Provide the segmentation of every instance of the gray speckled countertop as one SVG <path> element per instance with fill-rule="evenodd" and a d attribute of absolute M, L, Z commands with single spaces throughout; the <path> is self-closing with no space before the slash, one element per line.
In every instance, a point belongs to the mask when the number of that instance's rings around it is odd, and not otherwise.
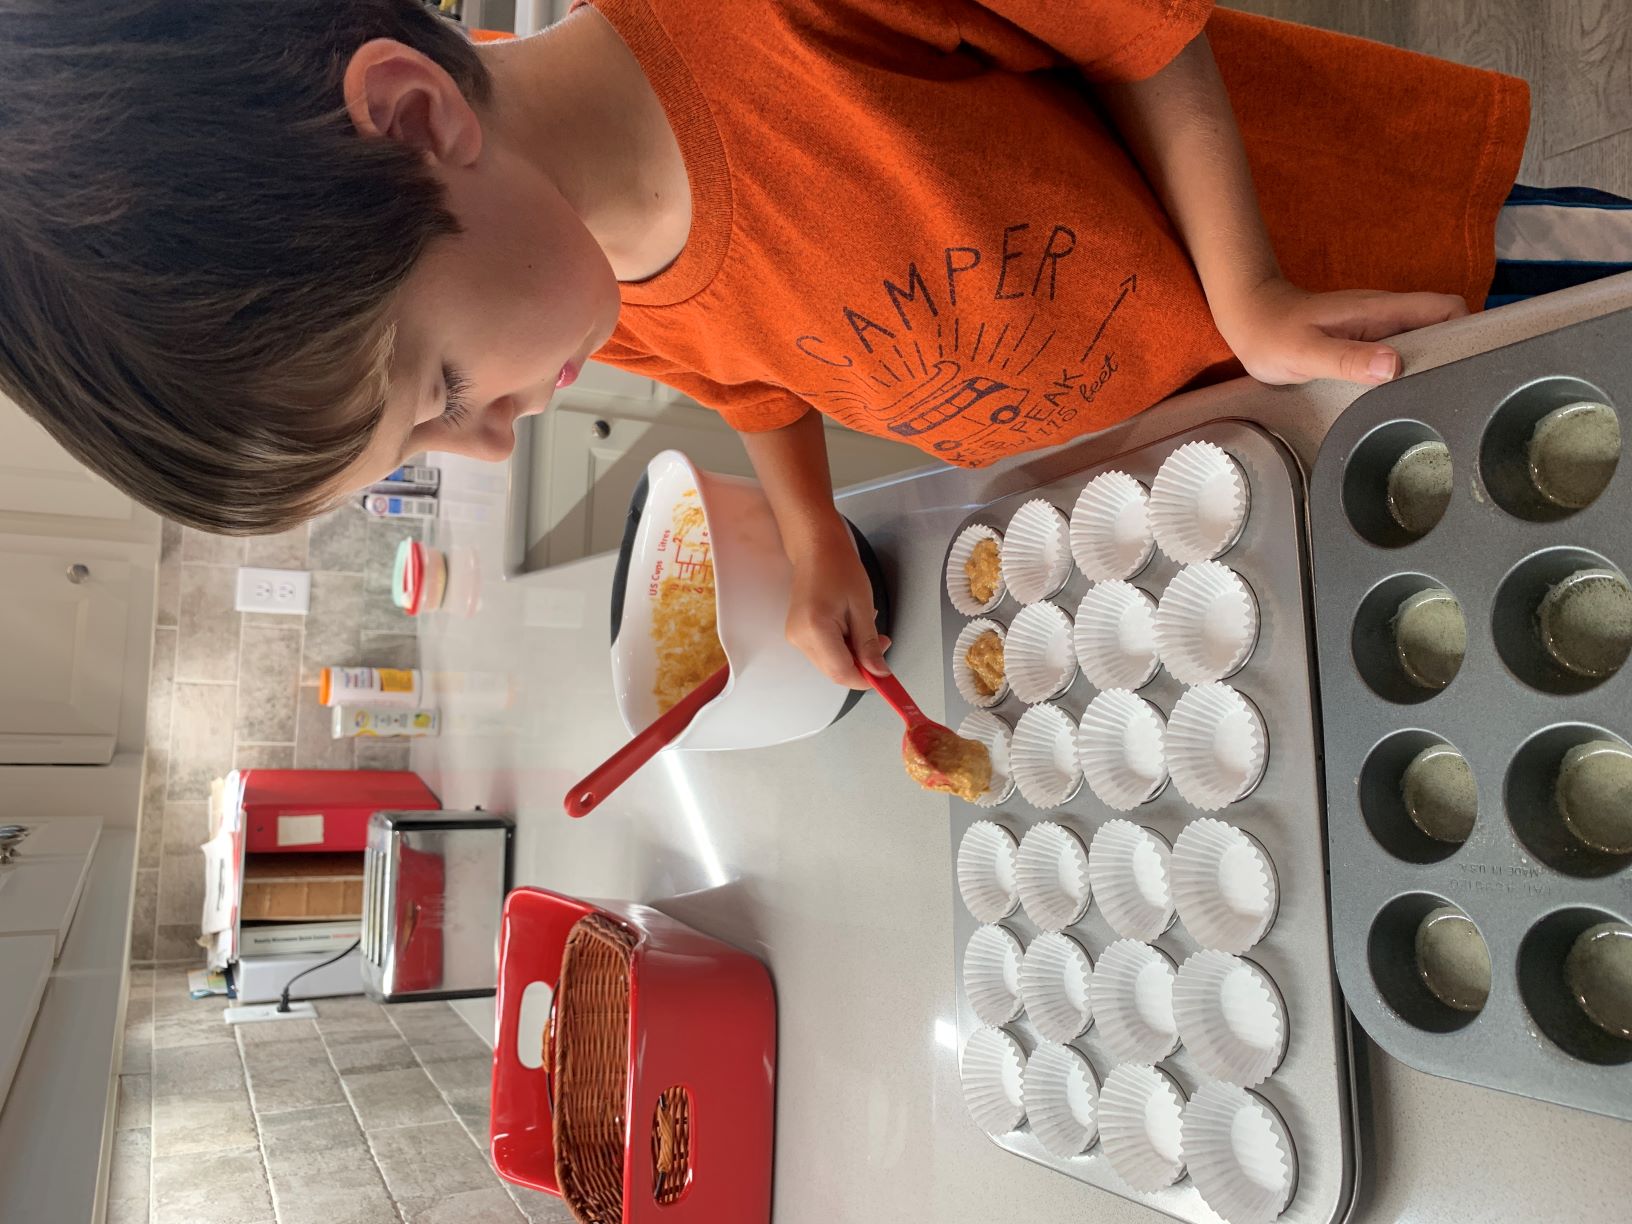
<path fill-rule="evenodd" d="M 446 735 L 414 745 L 414 763 L 449 806 L 514 811 L 518 823 L 517 882 L 647 902 L 765 958 L 777 981 L 780 1032 L 775 1217 L 779 1224 L 858 1222 L 1152 1222 L 1166 1217 L 1021 1160 L 997 1148 L 967 1119 L 958 1085 L 946 803 L 905 783 L 895 753 L 900 723 L 871 698 L 821 737 L 760 752 L 661 756 L 586 821 L 568 821 L 559 805 L 566 788 L 625 739 L 607 679 L 607 601 L 613 562 L 605 556 L 507 582 L 501 575 L 508 489 L 496 472 L 444 457 L 446 497 L 465 503 L 464 521 L 437 524 L 441 544 L 472 550 L 483 568 L 481 611 L 471 620 L 438 613 L 423 625 L 426 667 L 466 675 L 466 691 L 442 696 Z M 1361 1166 L 1355 1221 L 1625 1220 L 1632 1197 L 1632 1125 L 1424 1075 L 1388 1058 L 1362 1037 L 1355 1044 Z M 1309 469 L 1326 429 L 1361 389 L 1327 382 L 1273 390 L 1243 380 L 1178 397 L 1107 433 L 1059 450 L 979 471 L 937 469 L 847 492 L 841 504 L 882 554 L 897 600 L 892 665 L 925 708 L 943 709 L 938 572 L 948 532 L 972 507 L 1215 418 L 1250 418 L 1277 434 Z M 1411 372 L 1632 305 L 1632 275 L 1418 332 L 1399 341 Z M 510 676 L 517 695 L 508 708 L 472 676 Z"/>

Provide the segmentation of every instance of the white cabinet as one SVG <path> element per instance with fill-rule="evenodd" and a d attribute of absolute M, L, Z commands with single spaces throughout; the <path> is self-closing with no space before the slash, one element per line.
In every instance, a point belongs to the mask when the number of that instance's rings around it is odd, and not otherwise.
<path fill-rule="evenodd" d="M 516 486 L 527 499 L 521 568 L 530 572 L 618 548 L 630 498 L 650 459 L 664 449 L 679 449 L 708 471 L 752 476 L 752 468 L 740 438 L 715 414 L 666 387 L 617 369 L 590 363 L 572 390 L 558 395 L 550 411 L 530 421 L 530 451 L 518 444 Z M 827 432 L 829 457 L 835 488 L 887 476 L 932 462 L 911 447 L 832 426 Z"/>
<path fill-rule="evenodd" d="M 0 514 L 16 513 L 61 516 L 80 519 L 130 520 L 137 509 L 133 500 L 79 464 L 15 404 L 0 395 Z"/>
<path fill-rule="evenodd" d="M 0 602 L 0 762 L 11 764 L 106 764 L 113 755 L 119 723 L 132 579 L 129 562 L 90 555 L 80 541 L 33 538 L 26 552 L 19 537 L 11 548 L 0 545 L 0 571 L 8 575 L 8 596 Z"/>

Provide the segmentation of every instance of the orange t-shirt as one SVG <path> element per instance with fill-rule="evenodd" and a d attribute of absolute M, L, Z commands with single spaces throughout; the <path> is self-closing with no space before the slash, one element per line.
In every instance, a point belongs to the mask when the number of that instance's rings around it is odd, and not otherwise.
<path fill-rule="evenodd" d="M 1479 304 L 1493 275 L 1493 221 L 1516 173 L 1527 127 L 1528 95 L 1523 82 L 1355 39 L 1212 8 L 1211 0 L 778 0 L 593 0 L 640 61 L 671 121 L 691 180 L 693 227 L 677 262 L 651 280 L 623 285 L 621 324 L 598 358 L 678 387 L 749 433 L 787 426 L 813 407 L 855 430 L 907 442 L 949 462 L 973 467 L 1109 427 L 1190 384 L 1237 373 L 1174 228 L 1083 84 L 1148 78 L 1205 28 L 1236 110 L 1274 247 L 1287 277 L 1307 289 L 1442 290 Z"/>

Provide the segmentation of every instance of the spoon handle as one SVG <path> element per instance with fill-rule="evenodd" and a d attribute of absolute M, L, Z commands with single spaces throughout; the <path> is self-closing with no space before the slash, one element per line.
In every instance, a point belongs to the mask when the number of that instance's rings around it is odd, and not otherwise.
<path fill-rule="evenodd" d="M 910 696 L 894 674 L 876 675 L 858 663 L 861 673 L 886 702 L 902 717 L 909 727 L 930 721 Z"/>

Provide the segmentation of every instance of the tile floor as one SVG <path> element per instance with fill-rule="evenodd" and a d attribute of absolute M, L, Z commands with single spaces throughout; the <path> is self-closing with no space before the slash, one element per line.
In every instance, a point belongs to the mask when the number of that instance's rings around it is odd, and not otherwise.
<path fill-rule="evenodd" d="M 221 1020 L 222 999 L 195 1001 L 187 996 L 185 969 L 132 969 L 107 1218 L 110 1224 L 564 1224 L 572 1219 L 556 1198 L 505 1185 L 486 1160 L 490 1050 L 461 1017 L 443 1002 L 380 1007 L 361 998 L 320 1001 L 318 1019 L 227 1027 Z"/>

